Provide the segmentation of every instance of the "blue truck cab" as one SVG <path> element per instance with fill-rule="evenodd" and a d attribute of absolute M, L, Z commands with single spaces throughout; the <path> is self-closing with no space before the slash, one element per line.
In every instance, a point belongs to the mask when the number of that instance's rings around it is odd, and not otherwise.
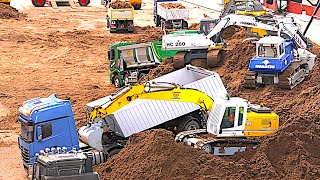
<path fill-rule="evenodd" d="M 35 98 L 24 102 L 22 107 L 19 108 L 19 115 L 18 120 L 21 124 L 21 131 L 18 139 L 18 143 L 21 153 L 23 165 L 29 176 L 33 175 L 35 171 L 34 165 L 36 160 L 36 153 L 40 153 L 40 150 L 55 147 L 65 147 L 69 150 L 74 149 L 79 150 L 79 141 L 74 117 L 71 106 L 70 101 L 58 99 L 55 94 L 53 94 L 46 98 Z"/>

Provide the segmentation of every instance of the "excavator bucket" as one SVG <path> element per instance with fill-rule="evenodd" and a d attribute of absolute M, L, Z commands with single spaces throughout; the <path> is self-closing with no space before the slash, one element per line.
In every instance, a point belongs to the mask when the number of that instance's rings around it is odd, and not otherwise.
<path fill-rule="evenodd" d="M 102 142 L 103 128 L 101 128 L 101 124 L 100 123 L 96 123 L 94 124 L 90 124 L 86 126 L 81 127 L 78 132 L 80 141 L 81 141 L 86 144 L 93 148 L 98 149 L 96 150 L 102 151 L 103 149 Z"/>

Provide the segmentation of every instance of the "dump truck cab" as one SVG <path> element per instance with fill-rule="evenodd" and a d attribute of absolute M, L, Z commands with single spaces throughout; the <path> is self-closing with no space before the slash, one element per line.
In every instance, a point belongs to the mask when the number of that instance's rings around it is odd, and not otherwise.
<path fill-rule="evenodd" d="M 40 152 L 40 150 L 57 146 L 61 147 L 63 146 L 67 148 L 67 150 L 71 150 L 72 148 L 79 149 L 79 142 L 74 118 L 70 103 L 68 100 L 60 100 L 54 94 L 46 98 L 35 98 L 24 102 L 22 107 L 19 108 L 19 116 L 17 120 L 21 123 L 21 129 L 20 134 L 18 138 L 18 144 L 20 149 L 24 168 L 28 173 L 28 175 L 32 175 L 34 172 L 34 166 L 36 159 L 35 154 Z"/>
<path fill-rule="evenodd" d="M 109 65 L 110 73 L 110 81 L 117 87 L 119 87 L 131 84 L 131 85 L 135 84 L 147 74 L 148 74 L 151 69 L 154 68 L 167 58 L 172 57 L 178 52 L 176 51 L 162 51 L 162 42 L 134 43 L 136 42 L 119 42 L 121 43 L 116 43 L 111 46 L 108 52 Z"/>

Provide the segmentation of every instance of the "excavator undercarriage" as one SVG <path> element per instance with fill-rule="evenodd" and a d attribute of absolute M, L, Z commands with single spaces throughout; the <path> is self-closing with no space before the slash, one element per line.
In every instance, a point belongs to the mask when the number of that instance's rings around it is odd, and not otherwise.
<path fill-rule="evenodd" d="M 196 129 L 198 130 L 185 131 L 178 134 L 175 139 L 177 142 L 181 142 L 194 148 L 200 149 L 208 153 L 211 153 L 215 155 L 232 155 L 236 153 L 237 152 L 242 152 L 248 149 L 252 149 L 257 147 L 259 145 L 260 141 L 258 140 L 241 137 L 228 138 L 218 137 L 208 133 L 206 129 Z"/>

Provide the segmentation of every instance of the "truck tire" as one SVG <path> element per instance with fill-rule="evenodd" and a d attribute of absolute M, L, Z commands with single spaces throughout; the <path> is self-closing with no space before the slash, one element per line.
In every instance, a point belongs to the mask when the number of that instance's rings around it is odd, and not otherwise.
<path fill-rule="evenodd" d="M 198 129 L 200 128 L 200 124 L 198 123 L 197 119 L 191 116 L 187 116 L 182 118 L 184 119 L 178 124 L 177 128 L 178 132 L 193 130 Z"/>
<path fill-rule="evenodd" d="M 154 16 L 154 21 L 156 25 L 156 27 L 159 27 L 161 24 L 161 20 L 158 16 Z"/>
<path fill-rule="evenodd" d="M 46 1 L 47 0 L 36 0 L 32 1 L 34 6 L 39 7 L 43 7 L 45 5 Z"/>
<path fill-rule="evenodd" d="M 182 29 L 188 29 L 188 25 L 187 21 L 183 21 L 182 25 Z"/>
<path fill-rule="evenodd" d="M 113 79 L 113 84 L 116 85 L 114 86 L 118 88 L 122 86 L 121 85 L 120 80 L 118 75 L 115 75 Z"/>
<path fill-rule="evenodd" d="M 87 6 L 90 2 L 90 0 L 80 0 L 78 1 L 80 6 Z"/>
<path fill-rule="evenodd" d="M 117 154 L 122 150 L 120 149 L 114 149 L 110 151 L 107 156 L 109 160 L 110 157 L 111 158 Z"/>

